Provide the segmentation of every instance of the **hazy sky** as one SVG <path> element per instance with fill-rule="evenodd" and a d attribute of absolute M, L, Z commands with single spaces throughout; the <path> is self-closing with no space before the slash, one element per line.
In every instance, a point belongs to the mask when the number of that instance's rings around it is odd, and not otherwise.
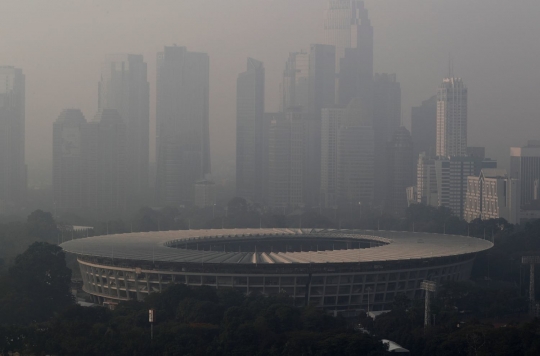
<path fill-rule="evenodd" d="M 187 46 L 189 50 L 208 52 L 211 62 L 210 121 L 213 170 L 221 171 L 234 163 L 236 77 L 245 67 L 246 57 L 251 56 L 266 63 L 266 111 L 277 111 L 281 74 L 289 52 L 308 48 L 309 44 L 321 42 L 326 0 L 172 0 L 168 1 L 86 0 L 49 0 L 45 1 L 3 0 L 0 25 L 0 64 L 21 67 L 26 74 L 27 100 L 27 160 L 31 182 L 51 183 L 52 124 L 64 107 L 81 108 L 88 120 L 94 116 L 97 106 L 97 89 L 101 63 L 107 53 L 128 53 L 143 54 L 148 64 L 151 93 L 151 125 L 155 124 L 155 71 L 156 53 L 166 45 Z M 486 145 L 489 155 L 507 163 L 510 145 L 522 145 L 528 139 L 540 138 L 540 23 L 537 19 L 540 9 L 540 2 L 536 0 L 366 0 L 375 31 L 375 71 L 396 73 L 402 87 L 404 124 L 409 127 L 410 109 L 435 93 L 436 88 L 447 73 L 449 52 L 454 58 L 455 75 L 462 77 L 469 90 L 469 145 Z"/>

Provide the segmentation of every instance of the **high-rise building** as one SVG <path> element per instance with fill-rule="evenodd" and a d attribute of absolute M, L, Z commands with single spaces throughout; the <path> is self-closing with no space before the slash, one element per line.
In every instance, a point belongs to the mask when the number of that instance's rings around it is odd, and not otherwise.
<path fill-rule="evenodd" d="M 429 157 L 435 157 L 436 150 L 435 152 L 437 132 L 437 96 L 432 96 L 430 99 L 423 101 L 421 105 L 417 107 L 413 107 L 411 111 L 411 133 L 414 146 L 414 156 L 416 160 L 418 157 L 421 152 L 425 152 Z"/>
<path fill-rule="evenodd" d="M 283 117 L 275 117 L 270 124 L 269 135 L 269 160 L 269 207 L 276 209 L 282 209 L 285 211 L 304 206 L 304 201 L 303 197 L 304 189 L 304 150 L 305 114 L 298 110 L 290 110 L 285 113 Z"/>
<path fill-rule="evenodd" d="M 520 185 L 518 179 L 510 179 L 505 169 L 483 169 L 479 176 L 472 176 L 468 177 L 466 198 L 464 212 L 464 218 L 469 222 L 478 218 L 485 220 L 503 218 L 512 224 L 516 224 L 520 223 Z"/>
<path fill-rule="evenodd" d="M 194 191 L 195 183 L 210 173 L 209 114 L 209 56 L 205 53 L 190 52 L 184 47 L 173 46 L 164 48 L 164 52 L 158 53 L 157 64 L 157 95 L 156 99 L 157 149 L 156 199 L 159 204 L 167 205 L 190 204 L 194 202 Z"/>
<path fill-rule="evenodd" d="M 520 183 L 521 196 L 520 198 L 522 207 L 529 204 L 535 199 L 535 182 L 540 179 L 540 140 L 530 140 L 526 146 L 522 147 L 512 147 L 510 151 L 510 178 L 517 179 Z"/>
<path fill-rule="evenodd" d="M 359 97 L 351 101 L 347 107 L 344 122 L 339 129 L 338 134 L 337 188 L 338 196 L 338 204 L 347 206 L 360 204 L 364 206 L 369 206 L 372 204 L 374 192 L 374 132 L 369 108 L 362 104 L 362 100 Z"/>
<path fill-rule="evenodd" d="M 101 77 L 99 85 L 99 95 L 98 110 L 113 109 L 117 110 L 126 125 L 127 145 L 127 169 L 129 177 L 127 188 L 129 192 L 128 201 L 129 205 L 138 205 L 146 203 L 149 187 L 149 84 L 147 80 L 147 65 L 144 61 L 142 55 L 124 54 L 107 55 L 106 61 L 102 64 Z"/>
<path fill-rule="evenodd" d="M 330 208 L 337 206 L 337 171 L 339 147 L 338 143 L 339 129 L 344 124 L 345 120 L 346 109 L 342 108 L 327 108 L 322 110 L 321 141 L 321 203 L 323 207 Z"/>
<path fill-rule="evenodd" d="M 93 120 L 84 126 L 82 137 L 83 162 L 85 168 L 87 196 L 86 201 L 89 212 L 102 217 L 121 216 L 126 213 L 127 203 L 127 182 L 129 178 L 127 174 L 127 126 L 116 109 L 105 109 L 98 112 Z"/>
<path fill-rule="evenodd" d="M 264 99 L 265 73 L 263 63 L 252 58 L 248 58 L 247 63 L 247 70 L 239 75 L 237 81 L 236 159 L 236 195 L 250 200 L 256 202 L 261 202 L 263 190 L 263 180 L 262 173 L 263 169 Z"/>
<path fill-rule="evenodd" d="M 325 44 L 332 45 L 336 47 L 335 62 L 336 73 L 340 73 L 340 59 L 344 58 L 345 54 L 347 48 L 358 48 L 361 56 L 361 65 L 359 69 L 366 75 L 371 76 L 373 72 L 373 31 L 367 10 L 364 6 L 364 2 L 360 0 L 329 0 L 329 4 L 324 25 L 325 35 Z"/>
<path fill-rule="evenodd" d="M 387 144 L 387 151 L 386 149 L 387 158 L 385 161 L 387 166 L 386 173 L 386 185 L 385 187 L 386 197 L 384 206 L 386 211 L 397 217 L 403 217 L 408 206 L 407 192 L 406 191 L 414 182 L 414 174 L 413 145 L 411 135 L 409 131 L 401 125 L 394 133 L 392 138 Z"/>
<path fill-rule="evenodd" d="M 375 138 L 375 174 L 374 197 L 374 204 L 383 207 L 384 202 L 388 194 L 387 187 L 385 182 L 387 177 L 391 174 L 388 170 L 389 166 L 387 162 L 389 148 L 388 143 L 393 137 L 394 132 L 400 127 L 401 121 L 401 88 L 395 74 L 376 74 L 374 78 L 373 95 L 373 126 Z M 369 106 L 369 103 L 364 104 Z"/>
<path fill-rule="evenodd" d="M 87 190 L 86 192 L 87 184 L 86 158 L 84 150 L 84 135 L 87 122 L 82 112 L 77 109 L 67 109 L 62 111 L 55 123 L 53 125 L 53 191 L 55 212 L 81 212 L 86 206 Z"/>
<path fill-rule="evenodd" d="M 321 109 L 334 106 L 335 100 L 335 47 L 331 45 L 315 44 L 310 45 L 309 62 L 309 78 L 308 101 L 308 111 L 310 115 L 320 120 Z"/>
<path fill-rule="evenodd" d="M 417 187 L 416 191 L 417 195 L 416 201 L 422 204 L 435 207 L 439 206 L 438 199 L 437 176 L 435 166 L 435 159 L 432 158 L 424 152 L 420 152 L 417 163 Z"/>
<path fill-rule="evenodd" d="M 9 66 L 0 66 L 0 202 L 8 206 L 23 204 L 26 195 L 27 183 L 27 172 L 25 162 L 25 77 L 21 69 Z"/>
<path fill-rule="evenodd" d="M 305 203 L 309 206 L 320 205 L 321 146 L 321 110 L 324 108 L 333 107 L 335 102 L 335 47 L 330 45 L 314 44 L 310 46 L 309 65 L 308 115 L 306 119 L 305 128 L 305 140 L 304 144 L 305 150 L 305 165 L 304 169 L 305 173 L 304 197 Z"/>
<path fill-rule="evenodd" d="M 302 51 L 299 52 L 291 52 L 287 61 L 286 64 L 283 76 L 282 91 L 282 101 L 281 106 L 282 112 L 290 108 L 301 108 L 307 111 L 308 103 L 309 79 L 309 53 Z"/>
<path fill-rule="evenodd" d="M 437 92 L 437 120 L 436 143 L 436 155 L 440 157 L 466 156 L 467 152 L 467 89 L 460 78 L 452 77 L 444 79 Z"/>

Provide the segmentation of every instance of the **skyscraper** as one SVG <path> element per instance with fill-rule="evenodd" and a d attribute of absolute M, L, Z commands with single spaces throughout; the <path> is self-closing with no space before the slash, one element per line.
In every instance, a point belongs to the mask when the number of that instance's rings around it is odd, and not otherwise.
<path fill-rule="evenodd" d="M 53 190 L 55 210 L 61 212 L 81 212 L 86 206 L 87 190 L 87 173 L 85 169 L 86 159 L 83 142 L 85 129 L 87 122 L 82 112 L 77 109 L 67 109 L 62 111 L 55 123 L 53 125 Z"/>
<path fill-rule="evenodd" d="M 324 108 L 322 112 L 321 139 L 321 203 L 324 207 L 329 208 L 336 206 L 337 202 L 337 176 L 339 147 L 338 143 L 340 128 L 345 122 L 346 109 L 342 108 Z"/>
<path fill-rule="evenodd" d="M 335 106 L 335 100 L 335 51 L 335 47 L 331 45 L 315 44 L 310 45 L 309 62 L 309 79 L 308 102 L 308 113 L 315 119 L 320 120 L 321 114 L 321 109 Z"/>
<path fill-rule="evenodd" d="M 411 111 L 411 131 L 414 147 L 414 158 L 418 160 L 418 156 L 421 152 L 425 152 L 429 156 L 434 156 L 435 152 L 437 132 L 437 96 L 432 96 L 430 99 L 423 101 L 421 105 L 417 107 L 413 107 Z"/>
<path fill-rule="evenodd" d="M 99 95 L 98 110 L 113 109 L 117 110 L 126 125 L 127 145 L 127 170 L 129 177 L 127 188 L 129 192 L 128 199 L 130 205 L 139 205 L 145 203 L 149 188 L 149 84 L 147 80 L 147 65 L 144 61 L 142 55 L 124 54 L 107 55 L 106 61 L 102 64 L 101 77 L 99 85 Z"/>
<path fill-rule="evenodd" d="M 330 0 L 324 25 L 325 33 L 325 43 L 336 47 L 335 57 L 336 89 L 335 95 L 337 103 L 345 108 L 353 98 L 361 97 L 366 103 L 370 102 L 371 85 L 373 74 L 373 28 L 363 1 L 357 0 Z"/>
<path fill-rule="evenodd" d="M 517 179 L 520 183 L 520 200 L 522 206 L 528 205 L 532 201 L 536 199 L 535 194 L 535 182 L 540 181 L 540 140 L 530 140 L 526 146 L 522 147 L 512 147 L 510 150 L 510 178 Z"/>
<path fill-rule="evenodd" d="M 127 203 L 126 198 L 128 193 L 127 188 L 127 182 L 129 178 L 127 174 L 127 126 L 116 109 L 105 109 L 98 112 L 92 121 L 85 126 L 82 137 L 83 161 L 85 166 L 87 183 L 87 206 L 89 212 L 102 217 L 121 216 L 126 213 Z"/>
<path fill-rule="evenodd" d="M 298 52 L 291 52 L 287 61 L 286 64 L 283 76 L 282 91 L 282 98 L 281 109 L 284 111 L 290 108 L 294 108 L 299 107 L 307 111 L 308 103 L 309 77 L 309 53 L 303 51 Z"/>
<path fill-rule="evenodd" d="M 209 56 L 205 53 L 190 52 L 184 47 L 164 47 L 164 52 L 158 53 L 157 64 L 157 95 L 156 99 L 157 145 L 156 199 L 159 204 L 168 205 L 176 205 L 186 203 L 193 203 L 195 183 L 210 173 L 209 118 Z"/>
<path fill-rule="evenodd" d="M 269 205 L 273 208 L 288 210 L 303 206 L 304 180 L 304 134 L 305 114 L 300 110 L 288 110 L 281 118 L 277 117 L 270 123 L 269 140 Z"/>
<path fill-rule="evenodd" d="M 452 77 L 444 79 L 437 92 L 437 120 L 436 143 L 436 155 L 440 157 L 466 156 L 467 152 L 467 89 L 460 78 Z"/>
<path fill-rule="evenodd" d="M 264 109 L 264 91 L 265 73 L 263 63 L 252 58 L 248 58 L 247 63 L 247 70 L 239 75 L 237 81 L 237 117 L 236 126 L 237 130 L 236 141 L 236 195 L 259 203 L 262 199 L 263 189 L 263 179 L 262 175 L 263 169 L 263 131 Z"/>
<path fill-rule="evenodd" d="M 0 66 L 0 201 L 8 205 L 21 205 L 26 196 L 27 180 L 27 175 L 25 161 L 25 77 L 21 69 L 9 66 Z"/>
<path fill-rule="evenodd" d="M 305 124 L 305 137 L 304 141 L 305 153 L 304 158 L 305 162 L 304 201 L 308 206 L 320 205 L 320 191 L 321 183 L 320 179 L 321 171 L 321 109 L 334 107 L 335 101 L 335 47 L 331 45 L 314 44 L 310 46 L 309 63 L 309 81 L 308 104 L 308 113 Z"/>
<path fill-rule="evenodd" d="M 413 185 L 415 172 L 413 153 L 413 144 L 410 132 L 405 127 L 401 126 L 394 133 L 391 140 L 387 144 L 387 151 L 386 149 L 387 158 L 385 161 L 387 165 L 386 184 L 385 189 L 386 197 L 384 206 L 386 211 L 397 217 L 403 217 L 408 206 L 406 191 L 407 188 Z"/>
<path fill-rule="evenodd" d="M 370 109 L 363 105 L 361 98 L 356 98 L 351 101 L 347 107 L 344 122 L 339 129 L 338 134 L 337 188 L 338 194 L 338 202 L 342 205 L 354 205 L 361 204 L 368 207 L 372 204 L 374 192 L 374 139 L 373 124 L 370 115 Z"/>
<path fill-rule="evenodd" d="M 387 163 L 389 146 L 388 143 L 393 137 L 394 132 L 400 127 L 401 119 L 401 88 L 395 74 L 376 74 L 374 78 L 373 93 L 373 125 L 375 141 L 375 167 L 374 204 L 382 208 L 388 194 L 387 187 L 385 182 L 388 176 L 391 172 L 388 171 L 389 167 Z M 363 105 L 370 105 L 370 103 L 366 103 Z"/>
<path fill-rule="evenodd" d="M 346 48 L 355 48 L 359 49 L 361 63 L 360 70 L 368 75 L 372 75 L 373 71 L 373 31 L 367 10 L 364 6 L 364 2 L 360 0 L 329 0 L 329 4 L 324 25 L 325 33 L 325 44 L 331 45 L 335 46 L 336 50 L 335 72 L 340 73 L 340 61 L 345 55 Z"/>

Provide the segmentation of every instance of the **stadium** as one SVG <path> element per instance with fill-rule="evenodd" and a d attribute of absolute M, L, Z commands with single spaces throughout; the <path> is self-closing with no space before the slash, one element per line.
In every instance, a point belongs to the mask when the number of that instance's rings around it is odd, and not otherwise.
<path fill-rule="evenodd" d="M 247 294 L 276 295 L 282 293 L 289 295 L 297 306 L 312 304 L 329 311 L 388 310 L 396 293 L 404 293 L 412 299 L 424 297 L 421 282 L 426 279 L 438 282 L 467 280 L 469 277 L 476 254 L 491 248 L 493 244 L 486 240 L 463 236 L 409 232 L 305 229 L 218 229 L 214 230 L 187 230 L 131 233 L 84 238 L 65 242 L 61 246 L 65 251 L 76 255 L 83 281 L 83 290 L 91 295 L 95 303 L 114 302 L 125 300 L 143 300 L 149 293 L 161 291 L 172 283 L 181 283 L 192 286 L 208 285 L 217 288 L 233 288 Z"/>

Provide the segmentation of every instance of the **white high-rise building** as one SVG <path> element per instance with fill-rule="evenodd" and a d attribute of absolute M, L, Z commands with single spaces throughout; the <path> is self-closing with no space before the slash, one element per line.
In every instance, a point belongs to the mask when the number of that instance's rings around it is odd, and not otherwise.
<path fill-rule="evenodd" d="M 521 203 L 523 206 L 527 205 L 538 198 L 535 195 L 535 184 L 540 178 L 540 140 L 530 140 L 526 146 L 522 147 L 512 147 L 511 150 L 510 164 L 511 168 L 510 173 L 511 178 L 517 179 L 520 181 L 521 189 Z"/>
<path fill-rule="evenodd" d="M 437 95 L 437 114 L 436 147 L 436 155 L 440 157 L 461 157 L 467 155 L 467 89 L 460 78 L 452 77 L 444 79 L 442 85 L 438 88 Z"/>

